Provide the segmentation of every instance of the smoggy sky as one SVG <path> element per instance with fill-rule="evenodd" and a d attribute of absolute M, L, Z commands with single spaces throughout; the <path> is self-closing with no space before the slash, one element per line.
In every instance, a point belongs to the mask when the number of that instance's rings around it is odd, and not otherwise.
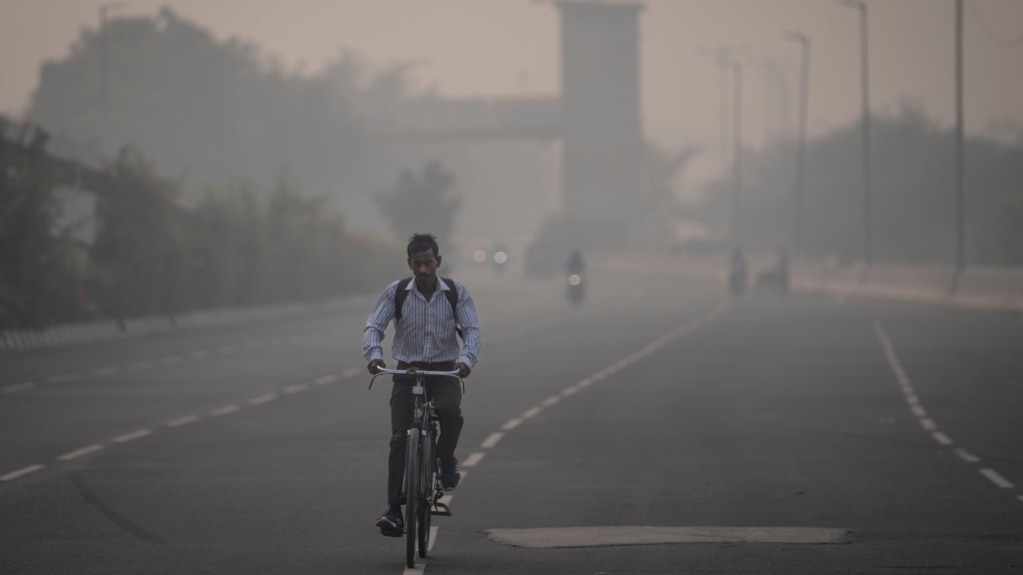
<path fill-rule="evenodd" d="M 449 96 L 547 94 L 558 92 L 558 13 L 550 3 L 532 0 L 124 0 L 111 15 L 154 15 L 163 4 L 214 32 L 220 38 L 235 36 L 252 41 L 288 65 L 313 71 L 344 48 L 354 49 L 375 62 L 419 61 L 416 80 Z M 799 47 L 782 36 L 783 31 L 800 29 L 812 39 L 809 126 L 812 133 L 857 121 L 860 108 L 859 13 L 832 0 L 646 0 L 641 19 L 642 99 L 646 132 L 655 139 L 674 146 L 691 142 L 717 150 L 721 131 L 719 66 L 711 54 L 721 45 L 745 51 L 744 141 L 758 146 L 779 115 L 768 116 L 763 60 L 773 57 L 787 65 L 791 115 L 794 120 L 797 93 Z M 894 112 L 905 101 L 915 104 L 944 125 L 953 124 L 955 99 L 954 0 L 869 0 L 871 109 Z M 1010 121 L 1023 128 L 1023 0 L 965 0 L 965 112 L 967 132 L 988 131 L 993 122 Z M 24 110 L 43 60 L 64 57 L 83 26 L 97 27 L 100 0 L 0 0 L 0 110 L 10 113 Z"/>

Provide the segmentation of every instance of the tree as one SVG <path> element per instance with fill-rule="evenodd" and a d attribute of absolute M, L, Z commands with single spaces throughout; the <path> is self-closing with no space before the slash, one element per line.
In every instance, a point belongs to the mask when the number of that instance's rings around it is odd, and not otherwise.
<path fill-rule="evenodd" d="M 8 133 L 13 127 L 6 118 L 0 117 L 0 324 L 9 327 L 38 327 L 63 317 L 72 317 L 81 311 L 77 304 L 77 282 L 75 277 L 76 251 L 68 229 L 57 229 L 60 205 L 56 195 L 57 182 L 47 165 L 46 149 L 48 134 L 37 127 L 23 125 L 8 141 Z"/>
<path fill-rule="evenodd" d="M 406 170 L 402 172 L 397 183 L 392 189 L 376 193 L 374 199 L 385 217 L 390 220 L 392 230 L 397 237 L 406 238 L 417 232 L 425 232 L 434 234 L 443 247 L 453 235 L 455 218 L 461 206 L 461 195 L 448 195 L 455 182 L 454 176 L 447 171 L 439 161 L 435 160 L 425 165 L 419 175 L 412 171 Z"/>
<path fill-rule="evenodd" d="M 159 177 L 153 166 L 134 149 L 125 148 L 110 165 L 111 185 L 100 195 L 96 206 L 97 232 L 91 251 L 92 279 L 98 304 L 106 314 L 120 318 L 158 313 L 173 314 L 180 310 L 177 294 L 178 275 L 184 262 L 182 240 L 177 228 L 179 183 Z"/>

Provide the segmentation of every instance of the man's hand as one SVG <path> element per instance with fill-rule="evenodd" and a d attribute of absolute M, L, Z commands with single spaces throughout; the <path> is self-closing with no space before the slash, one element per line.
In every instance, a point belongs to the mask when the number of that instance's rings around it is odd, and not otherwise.
<path fill-rule="evenodd" d="M 459 373 L 459 377 L 463 379 L 467 378 L 470 374 L 471 370 L 469 366 L 462 362 L 458 362 L 455 366 Z"/>
<path fill-rule="evenodd" d="M 386 365 L 383 359 L 377 358 L 370 361 L 367 367 L 370 374 L 376 375 L 379 368 L 386 368 Z"/>

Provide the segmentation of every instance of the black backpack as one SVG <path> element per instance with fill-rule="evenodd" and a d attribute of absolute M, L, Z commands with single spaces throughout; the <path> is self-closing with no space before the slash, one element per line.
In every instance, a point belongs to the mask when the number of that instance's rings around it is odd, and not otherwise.
<path fill-rule="evenodd" d="M 462 331 L 459 325 L 457 310 L 458 297 L 458 292 L 457 287 L 451 278 L 441 278 L 441 280 L 450 287 L 448 290 L 442 290 L 451 306 L 456 325 L 456 330 L 458 337 L 464 339 Z M 394 305 L 395 309 L 394 318 L 395 323 L 401 320 L 403 304 L 408 295 L 408 285 L 414 279 L 410 277 L 402 279 L 398 283 L 394 298 Z"/>

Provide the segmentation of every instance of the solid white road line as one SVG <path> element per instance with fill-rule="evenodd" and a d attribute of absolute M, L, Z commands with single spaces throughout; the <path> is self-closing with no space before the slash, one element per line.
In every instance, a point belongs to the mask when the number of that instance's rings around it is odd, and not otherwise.
<path fill-rule="evenodd" d="M 152 434 L 153 433 L 151 429 L 141 429 L 136 431 L 115 437 L 112 440 L 113 442 L 118 443 L 122 443 L 133 440 L 141 438 Z"/>
<path fill-rule="evenodd" d="M 99 444 L 93 444 L 88 446 L 78 449 L 60 456 L 56 459 L 63 461 L 69 461 L 96 451 L 98 451 L 104 448 L 104 446 Z"/>
<path fill-rule="evenodd" d="M 10 481 L 23 476 L 40 470 L 45 468 L 45 465 L 39 464 L 34 464 L 6 474 L 1 476 L 0 477 L 0 481 Z"/>
<path fill-rule="evenodd" d="M 471 468 L 478 464 L 482 460 L 486 453 L 480 452 L 474 452 L 467 457 L 461 464 L 461 467 Z"/>
<path fill-rule="evenodd" d="M 215 409 L 209 412 L 211 416 L 221 416 L 233 413 L 239 411 L 239 405 L 234 404 Z"/>
<path fill-rule="evenodd" d="M 989 468 L 985 468 L 977 470 L 998 487 L 1005 489 L 1010 489 L 1014 487 L 1014 484 L 1009 481 L 994 470 Z"/>
<path fill-rule="evenodd" d="M 167 422 L 166 426 L 172 428 L 177 427 L 192 423 L 198 421 L 199 417 L 195 415 L 189 415 Z"/>
<path fill-rule="evenodd" d="M 482 443 L 480 448 L 487 449 L 496 446 L 499 441 L 504 437 L 504 433 L 500 432 L 494 432 L 489 435 Z"/>

